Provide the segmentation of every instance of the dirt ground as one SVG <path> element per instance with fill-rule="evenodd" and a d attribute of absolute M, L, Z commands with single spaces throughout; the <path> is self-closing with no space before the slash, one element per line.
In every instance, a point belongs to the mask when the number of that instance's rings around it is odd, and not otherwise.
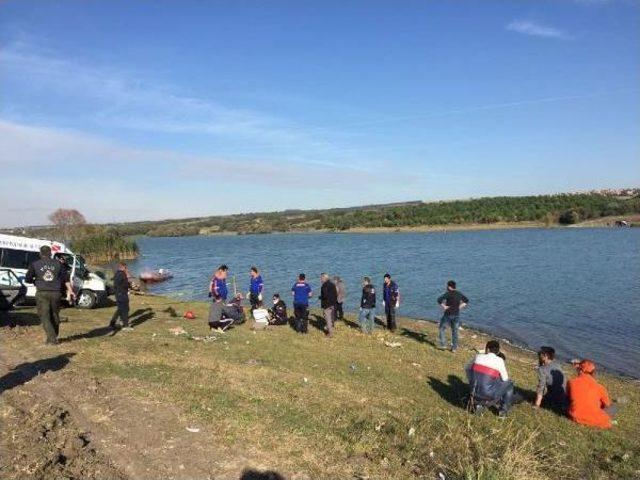
<path fill-rule="evenodd" d="M 15 329 L 1 328 L 0 337 L 2 347 L 0 353 L 0 476 L 3 480 L 34 479 L 78 480 L 107 479 L 221 479 L 266 480 L 283 478 L 278 474 L 256 465 L 242 451 L 227 452 L 215 435 L 205 431 L 191 432 L 189 422 L 181 410 L 163 402 L 136 398 L 128 394 L 130 385 L 120 381 L 114 382 L 82 374 L 74 367 L 79 351 L 77 342 L 69 341 L 56 346 L 42 345 L 43 333 L 33 313 L 26 313 L 27 321 L 21 320 Z M 88 337 L 102 335 L 104 328 L 98 327 L 88 333 Z M 78 315 L 79 311 L 65 310 L 63 314 Z M 82 341 L 87 336 L 79 335 L 70 339 Z"/>

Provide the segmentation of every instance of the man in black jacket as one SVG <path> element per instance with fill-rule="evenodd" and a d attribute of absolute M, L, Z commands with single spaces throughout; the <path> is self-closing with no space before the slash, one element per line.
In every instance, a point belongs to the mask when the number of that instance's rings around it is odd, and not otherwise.
<path fill-rule="evenodd" d="M 373 331 L 375 324 L 376 295 L 374 286 L 372 285 L 369 277 L 365 277 L 364 276 L 359 318 L 359 323 L 363 333 L 369 334 Z"/>
<path fill-rule="evenodd" d="M 59 325 L 60 323 L 59 312 L 60 308 L 62 284 L 65 283 L 66 288 L 68 295 L 72 298 L 76 298 L 69 281 L 64 282 L 62 276 L 62 267 L 59 261 L 51 257 L 51 248 L 45 245 L 40 248 L 40 259 L 34 262 L 29 266 L 25 278 L 25 282 L 35 284 L 36 290 L 36 302 L 37 310 L 41 323 L 46 334 L 46 344 L 58 344 Z"/>
<path fill-rule="evenodd" d="M 120 261 L 113 279 L 114 290 L 116 302 L 116 310 L 110 322 L 109 326 L 113 329 L 117 328 L 116 323 L 119 317 L 122 323 L 123 330 L 132 330 L 129 326 L 129 297 L 128 293 L 130 288 L 128 269 L 126 263 Z"/>
<path fill-rule="evenodd" d="M 335 310 L 337 302 L 337 288 L 326 273 L 321 273 L 321 284 L 322 282 L 320 298 L 321 306 L 326 325 L 325 330 L 326 334 L 331 338 L 333 335 L 333 323 L 335 315 Z"/>
<path fill-rule="evenodd" d="M 458 332 L 460 325 L 460 313 L 466 306 L 470 300 L 463 294 L 457 290 L 456 281 L 450 280 L 447 284 L 447 291 L 437 299 L 437 303 L 441 306 L 444 312 L 439 325 L 439 345 L 440 349 L 445 349 L 446 338 L 445 337 L 446 327 L 450 325 L 452 332 L 452 340 L 451 351 L 454 352 L 458 349 Z"/>

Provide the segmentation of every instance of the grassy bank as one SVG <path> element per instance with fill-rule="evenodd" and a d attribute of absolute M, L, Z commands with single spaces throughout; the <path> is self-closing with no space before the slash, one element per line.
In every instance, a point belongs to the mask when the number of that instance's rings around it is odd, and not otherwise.
<path fill-rule="evenodd" d="M 67 366 L 4 392 L 0 399 L 16 409 L 32 394 L 54 397 L 46 401 L 59 402 L 92 434 L 92 444 L 99 454 L 111 459 L 129 478 L 241 478 L 242 469 L 273 470 L 290 479 L 436 478 L 441 473 L 448 479 L 581 479 L 638 478 L 640 474 L 640 389 L 637 382 L 604 374 L 599 377 L 614 397 L 625 401 L 617 426 L 608 432 L 581 427 L 548 411 L 536 411 L 528 404 L 519 404 L 505 422 L 488 412 L 479 417 L 469 415 L 460 402 L 465 392 L 463 366 L 488 337 L 468 330 L 462 332 L 462 349 L 455 354 L 435 349 L 435 325 L 402 319 L 398 335 L 379 331 L 368 338 L 349 326 L 356 318 L 349 314 L 347 325 L 339 324 L 336 337 L 328 341 L 316 327 L 304 338 L 285 326 L 254 333 L 247 324 L 207 341 L 192 338 L 207 336 L 205 303 L 183 303 L 151 296 L 132 299 L 135 330 L 110 336 L 106 326 L 114 307 L 91 311 L 65 310 L 61 336 L 67 338 L 59 347 L 40 347 L 41 327 L 34 325 L 3 332 L 2 363 L 12 365 L 67 353 L 75 354 Z M 506 346 L 509 372 L 525 396 L 531 396 L 535 383 L 534 357 L 526 352 Z M 21 468 L 20 461 L 4 470 L 2 478 L 18 478 L 10 468 Z M 194 322 L 180 318 L 188 308 L 199 316 Z M 30 318 L 33 312 L 25 309 L 14 317 Z M 174 336 L 170 329 L 182 328 L 188 333 Z M 20 434 L 6 430 L 3 435 Z"/>

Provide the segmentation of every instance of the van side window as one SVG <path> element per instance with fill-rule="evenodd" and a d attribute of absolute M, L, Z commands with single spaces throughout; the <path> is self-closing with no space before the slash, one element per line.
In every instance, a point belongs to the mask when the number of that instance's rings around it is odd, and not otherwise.
<path fill-rule="evenodd" d="M 0 265 L 5 268 L 26 269 L 28 268 L 30 264 L 39 258 L 39 254 L 36 252 L 28 252 L 23 250 L 19 250 L 4 248 L 2 252 Z"/>

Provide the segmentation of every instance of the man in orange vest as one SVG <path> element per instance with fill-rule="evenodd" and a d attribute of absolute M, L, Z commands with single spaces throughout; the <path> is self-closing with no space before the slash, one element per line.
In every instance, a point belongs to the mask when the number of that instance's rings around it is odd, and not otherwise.
<path fill-rule="evenodd" d="M 575 361 L 574 364 L 579 374 L 567 382 L 567 392 L 570 404 L 568 412 L 569 418 L 580 424 L 606 429 L 611 428 L 611 418 L 617 411 L 617 407 L 612 404 L 606 388 L 595 380 L 594 375 L 596 367 L 592 361 L 588 360 Z"/>

